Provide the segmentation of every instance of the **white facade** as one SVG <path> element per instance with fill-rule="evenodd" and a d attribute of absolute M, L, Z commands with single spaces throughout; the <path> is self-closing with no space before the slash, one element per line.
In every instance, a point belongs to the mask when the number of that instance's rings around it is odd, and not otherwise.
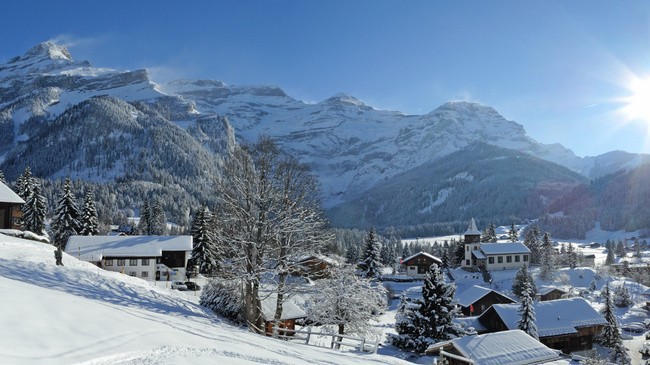
<path fill-rule="evenodd" d="M 145 280 L 155 280 L 156 276 L 156 258 L 154 257 L 144 258 L 132 257 L 110 258 L 106 257 L 101 261 L 101 266 L 104 270 L 118 272 L 128 275 L 141 278 Z"/>

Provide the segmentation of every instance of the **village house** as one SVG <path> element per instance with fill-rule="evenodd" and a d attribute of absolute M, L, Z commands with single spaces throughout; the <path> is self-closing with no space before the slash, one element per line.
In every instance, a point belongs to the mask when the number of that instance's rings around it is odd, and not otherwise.
<path fill-rule="evenodd" d="M 277 295 L 269 295 L 262 300 L 261 303 L 262 314 L 264 318 L 265 326 L 265 334 L 269 336 L 273 335 L 273 327 L 285 329 L 281 331 L 277 331 L 277 334 L 284 336 L 292 336 L 294 335 L 296 320 L 305 319 L 307 316 L 304 310 L 303 310 L 291 301 L 284 301 L 282 305 L 282 314 L 279 323 L 276 324 L 274 320 L 277 307 Z"/>
<path fill-rule="evenodd" d="M 510 330 L 501 332 L 470 336 L 466 336 L 447 341 L 437 343 L 430 346 L 425 353 L 430 356 L 438 355 L 438 363 L 450 365 L 493 365 L 510 364 L 525 365 L 554 363 L 560 359 L 560 353 L 549 348 L 539 341 L 520 330 Z"/>
<path fill-rule="evenodd" d="M 461 263 L 461 267 L 471 270 L 478 270 L 482 269 L 491 270 L 516 269 L 529 264 L 530 255 L 530 251 L 526 246 L 519 242 L 503 243 L 481 243 L 481 233 L 477 228 L 473 217 L 468 228 L 464 235 L 464 258 Z"/>
<path fill-rule="evenodd" d="M 462 313 L 466 316 L 480 315 L 482 313 L 494 304 L 505 304 L 516 303 L 516 301 L 494 290 L 480 286 L 474 285 L 456 296 L 456 299 Z"/>
<path fill-rule="evenodd" d="M 21 229 L 21 223 L 22 213 L 21 206 L 26 202 L 21 198 L 4 183 L 0 182 L 0 229 Z"/>
<path fill-rule="evenodd" d="M 595 260 L 596 256 L 594 254 L 590 254 L 588 255 L 584 255 L 582 258 L 582 265 L 585 266 L 591 267 L 595 267 Z"/>
<path fill-rule="evenodd" d="M 298 259 L 291 269 L 292 274 L 296 276 L 304 276 L 313 279 L 325 278 L 330 276 L 331 270 L 339 266 L 339 262 L 334 259 L 324 255 L 315 254 L 301 257 Z"/>
<path fill-rule="evenodd" d="M 430 254 L 423 252 L 419 252 L 402 260 L 402 265 L 405 269 L 408 276 L 415 278 L 424 278 L 432 264 L 442 265 L 442 260 Z"/>
<path fill-rule="evenodd" d="M 183 280 L 185 276 L 186 265 L 193 248 L 192 236 L 70 236 L 64 251 L 70 255 L 84 261 L 90 262 L 105 270 L 119 272 L 146 280 Z"/>
<path fill-rule="evenodd" d="M 551 348 L 560 350 L 566 353 L 591 349 L 595 335 L 599 334 L 607 322 L 602 315 L 595 310 L 584 298 L 571 298 L 535 303 L 536 324 L 540 342 Z M 517 329 L 521 316 L 519 312 L 520 304 L 495 304 L 478 317 L 478 321 L 490 332 L 496 332 Z"/>
<path fill-rule="evenodd" d="M 538 289 L 537 297 L 538 297 L 539 301 L 544 301 L 555 300 L 560 299 L 567 294 L 567 292 L 556 287 L 550 286 L 543 286 Z"/>

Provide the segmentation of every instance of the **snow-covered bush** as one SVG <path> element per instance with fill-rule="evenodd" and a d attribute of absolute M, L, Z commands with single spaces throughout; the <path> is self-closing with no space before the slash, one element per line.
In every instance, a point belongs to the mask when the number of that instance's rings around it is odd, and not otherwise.
<path fill-rule="evenodd" d="M 612 300 L 615 306 L 620 307 L 628 307 L 634 304 L 628 290 L 624 285 L 619 285 L 621 286 L 616 287 L 614 291 Z"/>
<path fill-rule="evenodd" d="M 215 279 L 210 279 L 202 291 L 200 299 L 200 305 L 209 308 L 217 314 L 232 320 L 237 323 L 245 323 L 244 303 L 241 291 L 241 285 L 237 280 Z"/>

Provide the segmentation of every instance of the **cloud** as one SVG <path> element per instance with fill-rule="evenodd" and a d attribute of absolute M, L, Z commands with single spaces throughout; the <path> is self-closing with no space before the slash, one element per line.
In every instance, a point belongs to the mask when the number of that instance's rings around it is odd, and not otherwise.
<path fill-rule="evenodd" d="M 66 46 L 68 48 L 79 48 L 94 47 L 99 45 L 105 42 L 105 38 L 104 40 L 103 37 L 80 37 L 70 34 L 59 34 L 49 40 L 49 41 L 54 43 Z"/>
<path fill-rule="evenodd" d="M 191 76 L 187 71 L 181 68 L 169 66 L 162 65 L 160 66 L 146 67 L 147 72 L 151 80 L 159 84 L 163 84 L 173 80 L 190 78 Z"/>

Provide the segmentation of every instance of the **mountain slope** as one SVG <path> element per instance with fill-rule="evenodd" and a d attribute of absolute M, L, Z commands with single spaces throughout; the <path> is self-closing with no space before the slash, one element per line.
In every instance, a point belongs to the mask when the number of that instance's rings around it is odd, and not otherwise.
<path fill-rule="evenodd" d="M 7 330 L 0 331 L 0 356 L 5 364 L 65 364 L 78 363 L 91 365 L 126 364 L 294 364 L 304 363 L 325 364 L 407 364 L 407 362 L 389 356 L 348 353 L 278 340 L 253 334 L 242 328 L 233 326 L 197 304 L 196 297 L 180 292 L 154 286 L 143 280 L 112 272 L 108 272 L 64 254 L 64 267 L 54 265 L 53 249 L 51 245 L 0 235 L 0 286 L 6 294 L 0 304 L 0 325 Z"/>
<path fill-rule="evenodd" d="M 507 224 L 524 219 L 537 217 L 544 213 L 550 202 L 563 193 L 587 181 L 584 177 L 561 166 L 514 151 L 481 143 L 477 143 L 465 149 L 426 163 L 413 169 L 381 182 L 357 198 L 329 210 L 328 215 L 335 226 L 348 226 L 377 227 L 417 225 L 438 222 L 465 222 L 472 216 L 484 224 L 491 222 Z"/>

